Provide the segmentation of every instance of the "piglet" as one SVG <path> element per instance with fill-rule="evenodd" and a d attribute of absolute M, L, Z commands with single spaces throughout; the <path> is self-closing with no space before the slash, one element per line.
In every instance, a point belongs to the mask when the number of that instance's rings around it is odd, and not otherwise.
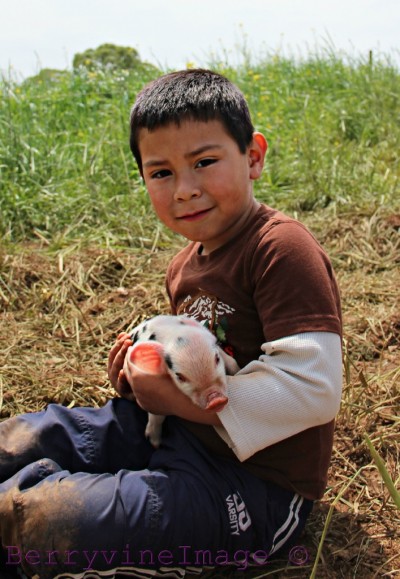
<path fill-rule="evenodd" d="M 210 411 L 219 412 L 228 403 L 226 374 L 234 374 L 240 369 L 234 359 L 218 347 L 215 336 L 206 328 L 196 320 L 182 316 L 159 315 L 142 323 L 132 331 L 131 336 L 133 344 L 128 350 L 125 360 L 125 365 L 129 361 L 144 373 L 159 375 L 165 373 L 169 374 L 176 386 L 201 408 Z M 150 414 L 145 433 L 154 447 L 158 447 L 161 441 L 161 429 L 165 417 Z"/>

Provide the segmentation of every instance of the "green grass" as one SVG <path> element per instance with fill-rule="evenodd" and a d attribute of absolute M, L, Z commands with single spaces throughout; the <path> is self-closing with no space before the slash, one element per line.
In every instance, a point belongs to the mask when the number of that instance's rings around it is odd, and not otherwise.
<path fill-rule="evenodd" d="M 50 243 L 61 243 L 76 238 L 140 247 L 154 244 L 156 224 L 128 146 L 128 121 L 130 108 L 138 91 L 153 73 L 101 72 L 80 72 L 38 76 L 20 83 L 5 77 L 0 82 L 0 234 L 12 241 L 40 236 Z M 256 192 L 259 199 L 290 212 L 306 211 L 327 207 L 342 211 L 367 210 L 369 214 L 382 206 L 394 211 L 399 208 L 400 104 L 400 72 L 388 61 L 353 61 L 327 52 L 299 60 L 272 55 L 253 64 L 247 56 L 236 68 L 218 59 L 209 64 L 236 82 L 247 97 L 256 129 L 265 133 L 270 145 L 264 177 L 257 183 Z M 164 230 L 159 238 L 159 243 L 168 242 L 168 235 Z"/>
<path fill-rule="evenodd" d="M 128 241 L 134 234 L 137 244 L 144 235 L 140 224 L 148 213 L 148 202 L 130 153 L 128 143 L 128 117 L 134 95 L 147 79 L 136 75 L 82 72 L 74 74 L 67 73 L 48 79 L 34 78 L 19 85 L 3 78 L 1 89 L 0 130 L 0 151 L 1 185 L 0 195 L 1 233 L 12 239 L 29 238 L 36 234 L 54 240 L 62 238 L 99 236 L 107 239 L 115 233 Z"/>

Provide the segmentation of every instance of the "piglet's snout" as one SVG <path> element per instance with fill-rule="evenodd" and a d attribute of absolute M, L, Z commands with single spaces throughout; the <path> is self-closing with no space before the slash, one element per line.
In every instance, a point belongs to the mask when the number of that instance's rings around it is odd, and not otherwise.
<path fill-rule="evenodd" d="M 228 402 L 228 398 L 220 392 L 212 392 L 207 396 L 206 401 L 206 405 L 205 409 L 210 411 L 217 412 L 221 411 Z"/>
<path fill-rule="evenodd" d="M 221 411 L 228 402 L 227 389 L 227 385 L 225 379 L 219 376 L 208 382 L 208 385 L 197 389 L 197 402 L 200 407 L 207 411 L 217 412 Z"/>

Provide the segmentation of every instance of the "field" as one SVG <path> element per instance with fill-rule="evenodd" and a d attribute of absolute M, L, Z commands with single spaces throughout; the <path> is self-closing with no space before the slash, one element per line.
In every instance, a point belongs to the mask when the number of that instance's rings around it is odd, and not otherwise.
<path fill-rule="evenodd" d="M 339 413 L 328 490 L 314 510 L 300 545 L 310 558 L 301 565 L 288 564 L 288 557 L 244 574 L 235 570 L 207 573 L 209 577 L 371 578 L 400 576 L 400 511 L 395 504 L 396 494 L 372 456 L 365 435 L 369 437 L 396 488 L 400 486 L 400 293 L 400 72 L 388 59 L 351 59 L 321 51 L 299 62 L 276 55 L 255 62 L 245 53 L 242 64 L 232 67 L 222 59 L 209 65 L 227 75 L 241 87 L 249 101 L 256 129 L 265 133 L 270 145 L 264 177 L 256 184 L 256 198 L 300 218 L 312 230 L 331 256 L 341 288 L 344 322 L 343 402 Z M 18 413 L 43 409 L 50 401 L 66 405 L 101 405 L 113 395 L 106 376 L 106 357 L 117 333 L 154 314 L 168 311 L 162 280 L 167 263 L 183 242 L 163 229 L 154 218 L 127 144 L 129 109 L 137 91 L 153 72 L 99 71 L 42 75 L 19 83 L 9 78 L 1 79 L 0 122 L 0 413 L 1 420 Z"/>

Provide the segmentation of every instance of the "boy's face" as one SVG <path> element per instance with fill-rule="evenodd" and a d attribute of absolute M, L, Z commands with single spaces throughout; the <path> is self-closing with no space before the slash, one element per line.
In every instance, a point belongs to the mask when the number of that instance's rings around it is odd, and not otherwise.
<path fill-rule="evenodd" d="M 249 216 L 258 206 L 253 196 L 253 180 L 260 176 L 267 147 L 265 139 L 260 133 L 255 133 L 252 142 L 243 155 L 237 144 L 227 132 L 221 122 L 216 120 L 205 122 L 186 120 L 178 126 L 173 123 L 150 131 L 142 129 L 139 135 L 139 145 L 143 166 L 143 177 L 154 208 L 159 218 L 166 226 L 190 240 L 200 242 L 203 246 L 203 254 L 207 254 L 225 243 L 239 232 Z"/>

